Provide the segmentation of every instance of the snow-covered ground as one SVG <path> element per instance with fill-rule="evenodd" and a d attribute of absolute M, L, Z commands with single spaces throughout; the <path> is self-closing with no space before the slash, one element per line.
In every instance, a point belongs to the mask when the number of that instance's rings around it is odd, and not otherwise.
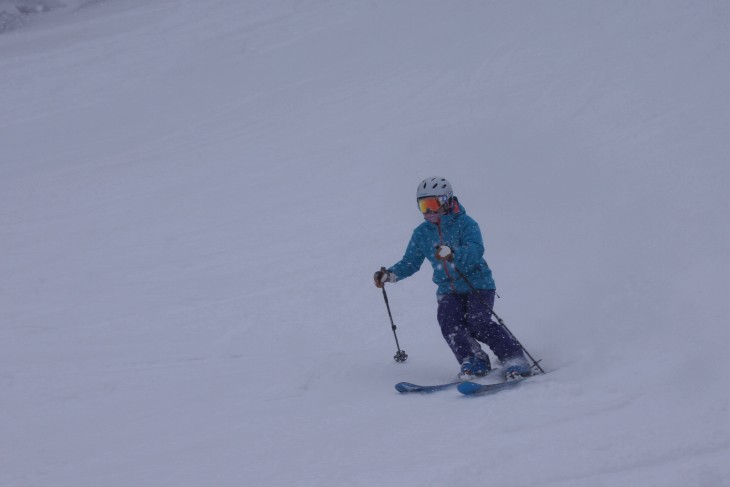
<path fill-rule="evenodd" d="M 614 2 L 589 0 L 523 1 L 155 0 L 57 1 L 0 35 L 0 485 L 4 487 L 363 486 L 730 486 L 730 386 L 724 372 L 728 341 L 730 250 L 730 3 L 723 0 Z M 395 346 L 382 295 L 371 283 L 372 272 L 399 259 L 420 217 L 414 202 L 416 183 L 430 175 L 447 176 L 470 214 L 480 223 L 501 297 L 495 309 L 550 373 L 494 397 L 466 398 L 455 392 L 400 396 L 392 387 L 398 381 L 433 383 L 452 379 L 459 368 L 439 334 L 430 268 L 387 289 L 407 363 L 394 363 Z M 5 14 L 21 3 L 4 1 Z"/>

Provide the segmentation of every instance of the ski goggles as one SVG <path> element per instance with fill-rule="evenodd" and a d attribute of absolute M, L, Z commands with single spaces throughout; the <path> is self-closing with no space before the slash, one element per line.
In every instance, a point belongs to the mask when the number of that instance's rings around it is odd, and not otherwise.
<path fill-rule="evenodd" d="M 424 215 L 429 212 L 434 213 L 438 212 L 448 200 L 448 196 L 436 196 L 432 197 L 426 197 L 418 199 L 417 201 L 419 209 Z"/>

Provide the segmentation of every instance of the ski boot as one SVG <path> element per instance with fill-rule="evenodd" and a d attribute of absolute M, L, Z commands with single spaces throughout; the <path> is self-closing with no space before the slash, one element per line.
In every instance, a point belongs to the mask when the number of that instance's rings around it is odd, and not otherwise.
<path fill-rule="evenodd" d="M 468 381 L 476 377 L 481 377 L 487 374 L 492 369 L 487 356 L 486 361 L 483 357 L 472 356 L 466 358 L 462 363 L 460 372 L 458 376 L 460 380 Z"/>
<path fill-rule="evenodd" d="M 504 361 L 502 371 L 505 381 L 510 381 L 525 377 L 532 375 L 531 367 L 524 356 L 518 356 Z"/>

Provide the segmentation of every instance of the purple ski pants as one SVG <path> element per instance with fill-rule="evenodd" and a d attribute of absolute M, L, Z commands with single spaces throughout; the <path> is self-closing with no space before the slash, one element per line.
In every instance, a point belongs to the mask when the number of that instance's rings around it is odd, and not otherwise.
<path fill-rule="evenodd" d="M 498 359 L 503 362 L 511 358 L 522 355 L 521 347 L 500 324 L 492 320 L 492 309 L 496 292 L 492 290 L 476 290 L 466 294 L 446 294 L 438 296 L 438 309 L 437 316 L 443 336 L 450 347 L 459 363 L 481 351 L 481 347 L 476 341 L 486 344 Z"/>

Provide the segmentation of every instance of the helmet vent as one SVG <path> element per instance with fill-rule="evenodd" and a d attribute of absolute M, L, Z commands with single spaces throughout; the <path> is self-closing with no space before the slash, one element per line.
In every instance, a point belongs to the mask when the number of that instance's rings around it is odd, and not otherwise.
<path fill-rule="evenodd" d="M 442 196 L 446 195 L 450 196 L 454 193 L 450 183 L 446 178 L 438 177 L 431 177 L 425 179 L 420 182 L 417 191 L 417 198 L 421 198 L 433 196 Z"/>

